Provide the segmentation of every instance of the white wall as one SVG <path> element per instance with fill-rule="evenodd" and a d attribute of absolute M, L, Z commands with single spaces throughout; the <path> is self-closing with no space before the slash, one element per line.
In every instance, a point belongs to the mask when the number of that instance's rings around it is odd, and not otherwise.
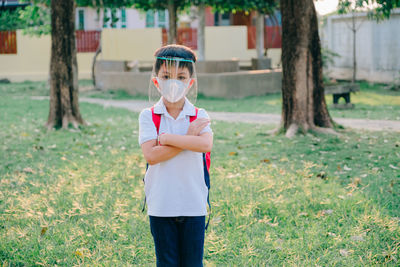
<path fill-rule="evenodd" d="M 47 80 L 49 72 L 51 45 L 51 40 L 49 35 L 39 37 L 24 35 L 20 29 L 17 33 L 17 54 L 0 54 L 0 78 L 8 78 L 13 81 L 34 80 Z M 154 53 L 162 44 L 162 37 L 161 28 L 143 28 L 141 29 L 103 29 L 102 34 L 102 52 L 99 56 L 99 59 L 110 60 L 139 60 L 143 64 L 148 64 L 154 61 Z M 250 61 L 252 57 L 256 57 L 255 49 L 247 49 L 247 30 L 246 26 L 220 26 L 218 27 L 206 27 L 205 37 L 206 43 L 206 60 L 225 60 L 235 58 L 242 61 L 239 63 L 250 65 Z M 95 53 L 78 53 L 77 58 L 78 62 L 79 78 L 90 78 L 92 60 Z M 272 67 L 279 67 L 280 59 L 281 49 L 268 49 L 268 55 L 272 60 Z"/>
<path fill-rule="evenodd" d="M 378 23 L 374 20 L 367 19 L 367 13 L 362 13 L 356 14 L 356 24 L 359 28 L 356 34 L 357 79 L 362 79 L 374 82 L 391 82 L 400 75 L 400 9 L 394 11 L 389 19 Z M 323 28 L 321 34 L 322 44 L 329 49 L 339 54 L 340 58 L 335 58 L 334 63 L 329 67 L 327 72 L 329 76 L 339 79 L 351 79 L 352 75 L 353 59 L 353 33 L 349 27 L 351 27 L 352 19 L 351 14 L 345 15 L 336 15 L 328 17 L 327 22 Z"/>
<path fill-rule="evenodd" d="M 146 26 L 146 16 L 145 12 L 139 12 L 138 10 L 134 9 L 126 9 L 127 28 L 132 29 L 136 29 L 145 28 Z"/>
<path fill-rule="evenodd" d="M 47 80 L 48 78 L 50 66 L 51 46 L 51 37 L 48 35 L 43 35 L 39 37 L 26 35 L 22 34 L 22 30 L 17 30 L 17 54 L 0 54 L 0 78 L 7 78 L 13 81 L 38 80 Z M 78 53 L 77 56 L 79 76 L 80 79 L 87 79 L 91 77 L 91 66 L 94 53 Z"/>

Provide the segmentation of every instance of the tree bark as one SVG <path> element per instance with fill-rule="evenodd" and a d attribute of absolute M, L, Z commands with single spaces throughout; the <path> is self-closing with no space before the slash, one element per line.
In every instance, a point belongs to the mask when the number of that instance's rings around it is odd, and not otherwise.
<path fill-rule="evenodd" d="M 92 81 L 94 89 L 98 89 L 97 86 L 96 68 L 97 60 L 98 55 L 102 52 L 101 47 L 101 38 L 100 36 L 100 41 L 99 46 L 96 51 L 92 61 L 92 65 L 91 69 L 92 75 Z"/>
<path fill-rule="evenodd" d="M 68 128 L 71 123 L 73 127 L 77 128 L 79 124 L 86 124 L 82 118 L 79 110 L 78 95 L 78 74 L 76 53 L 75 40 L 75 4 L 73 0 L 62 0 L 64 1 L 51 0 L 51 30 L 52 38 L 50 72 L 50 107 L 48 119 L 46 126 L 50 129 L 54 127 Z"/>
<path fill-rule="evenodd" d="M 92 81 L 94 89 L 98 89 L 97 86 L 96 68 L 97 60 L 98 55 L 102 52 L 102 34 L 104 15 L 104 9 L 100 9 L 98 6 L 97 11 L 97 15 L 98 29 L 100 32 L 99 45 L 96 50 L 94 57 L 93 57 L 91 70 L 92 72 Z M 100 5 L 103 6 L 103 1 L 100 1 Z M 100 15 L 102 14 L 103 16 Z"/>
<path fill-rule="evenodd" d="M 198 10 L 199 24 L 197 32 L 198 34 L 197 44 L 198 48 L 198 60 L 200 61 L 204 61 L 205 59 L 205 6 L 204 4 L 200 4 L 198 7 Z"/>
<path fill-rule="evenodd" d="M 355 83 L 356 79 L 357 64 L 356 59 L 356 34 L 357 30 L 356 27 L 355 18 L 354 9 L 352 12 L 352 28 L 351 28 L 353 35 L 353 68 L 352 83 Z"/>
<path fill-rule="evenodd" d="M 333 128 L 333 122 L 329 114 L 325 100 L 322 72 L 321 47 L 319 38 L 317 18 L 313 0 L 304 0 L 300 6 L 296 0 L 283 0 L 280 2 L 282 17 L 282 65 L 283 69 L 282 92 L 283 105 L 282 108 L 282 126 L 286 133 L 286 136 L 291 137 L 299 131 L 306 132 L 311 130 L 328 132 L 319 127 L 329 128 Z"/>
<path fill-rule="evenodd" d="M 177 40 L 177 7 L 174 0 L 168 0 L 168 7 L 169 23 L 168 40 L 168 44 L 175 44 Z"/>
<path fill-rule="evenodd" d="M 257 57 L 258 59 L 262 59 L 264 56 L 264 14 L 260 12 L 257 12 L 256 23 L 256 45 Z"/>

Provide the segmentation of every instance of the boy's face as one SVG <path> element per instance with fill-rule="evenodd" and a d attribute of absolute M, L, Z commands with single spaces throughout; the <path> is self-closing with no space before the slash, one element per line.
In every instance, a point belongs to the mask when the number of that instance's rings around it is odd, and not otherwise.
<path fill-rule="evenodd" d="M 189 71 L 187 67 L 177 67 L 176 65 L 172 64 L 162 64 L 158 73 L 157 77 L 162 80 L 175 79 L 185 83 L 188 83 L 190 80 L 190 75 Z"/>
<path fill-rule="evenodd" d="M 158 58 L 153 70 L 150 87 L 149 88 L 149 97 L 160 97 L 160 94 L 164 99 L 164 100 L 171 103 L 175 103 L 182 99 L 189 94 L 190 96 L 197 95 L 197 82 L 196 78 L 195 73 L 192 73 L 192 69 L 194 69 L 193 62 L 182 60 L 168 60 L 162 61 Z"/>

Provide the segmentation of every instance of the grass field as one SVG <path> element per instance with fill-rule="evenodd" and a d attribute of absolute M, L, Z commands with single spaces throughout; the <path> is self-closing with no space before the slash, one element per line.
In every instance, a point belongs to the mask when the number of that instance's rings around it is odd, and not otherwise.
<path fill-rule="evenodd" d="M 212 155 L 211 186 L 212 217 L 205 244 L 205 266 L 366 266 L 377 265 L 398 266 L 400 262 L 400 142 L 397 133 L 343 131 L 341 137 L 318 135 L 299 136 L 289 140 L 282 136 L 270 136 L 265 133 L 271 127 L 215 122 L 211 123 L 215 135 Z M 0 85 L 0 205 L 0 263 L 4 266 L 76 266 L 154 266 L 154 249 L 146 215 L 141 212 L 143 193 L 142 179 L 145 169 L 145 163 L 138 144 L 138 114 L 123 110 L 82 103 L 81 112 L 90 125 L 78 131 L 46 131 L 43 127 L 48 114 L 48 101 L 29 100 L 29 96 L 47 94 L 43 82 Z"/>
<path fill-rule="evenodd" d="M 370 84 L 366 82 L 359 82 L 360 86 L 360 92 L 352 93 L 351 100 L 355 105 L 355 109 L 347 110 L 334 109 L 332 106 L 332 95 L 327 95 L 326 100 L 330 112 L 333 117 L 352 118 L 381 119 L 396 120 L 400 120 L 400 92 L 392 91 L 384 89 L 385 85 L 375 84 Z M 270 113 L 281 114 L 281 94 L 270 94 L 264 96 L 250 97 L 243 99 L 239 99 L 227 101 L 223 99 L 213 98 L 199 97 L 197 104 L 205 108 L 210 111 L 243 112 Z M 146 100 L 146 97 L 135 97 L 128 95 L 125 91 L 119 90 L 118 91 L 96 92 L 88 92 L 84 93 L 85 96 L 112 99 L 137 99 Z M 345 100 L 341 99 L 342 103 Z"/>

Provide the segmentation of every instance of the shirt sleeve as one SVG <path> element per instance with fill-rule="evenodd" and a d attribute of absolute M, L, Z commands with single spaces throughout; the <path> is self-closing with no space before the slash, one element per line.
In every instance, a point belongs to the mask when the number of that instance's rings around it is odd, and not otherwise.
<path fill-rule="evenodd" d="M 152 119 L 152 114 L 150 109 L 145 109 L 140 113 L 139 118 L 139 136 L 138 140 L 140 145 L 150 140 L 154 140 L 157 139 L 157 132 L 156 128 Z"/>
<path fill-rule="evenodd" d="M 204 109 L 200 109 L 199 108 L 197 117 L 200 118 L 208 118 L 209 120 L 209 115 L 207 113 Z M 213 134 L 211 127 L 211 123 L 210 123 L 199 133 L 202 134 L 208 132 L 212 134 Z"/>

